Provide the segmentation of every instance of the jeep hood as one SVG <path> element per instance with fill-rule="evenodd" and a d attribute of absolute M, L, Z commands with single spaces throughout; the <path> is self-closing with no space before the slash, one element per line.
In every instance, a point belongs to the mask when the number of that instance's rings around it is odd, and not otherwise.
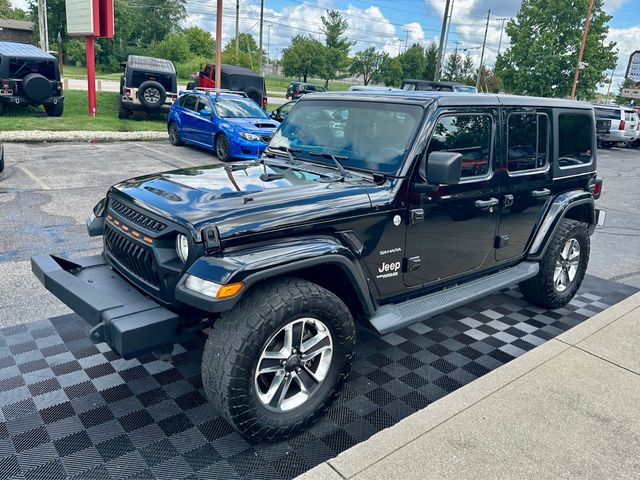
<path fill-rule="evenodd" d="M 340 218 L 371 207 L 371 201 L 363 187 L 370 186 L 370 182 L 357 180 L 326 182 L 327 177 L 286 166 L 266 165 L 255 162 L 220 164 L 189 168 L 131 179 L 111 187 L 111 192 L 137 206 L 186 227 L 199 240 L 201 227 L 208 224 L 216 225 L 222 239 L 263 231 L 308 224 L 324 218 Z M 327 168 L 328 176 L 333 172 Z"/>

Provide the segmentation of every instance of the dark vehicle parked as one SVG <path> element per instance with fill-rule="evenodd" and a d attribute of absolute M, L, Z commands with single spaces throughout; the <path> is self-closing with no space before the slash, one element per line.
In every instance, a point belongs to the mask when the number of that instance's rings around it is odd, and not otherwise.
<path fill-rule="evenodd" d="M 433 81 L 409 79 L 405 79 L 402 83 L 401 89 L 408 91 L 435 91 L 448 92 L 471 93 L 478 93 L 476 87 L 462 84 L 455 82 Z"/>
<path fill-rule="evenodd" d="M 271 112 L 270 118 L 279 122 L 282 122 L 286 117 L 297 101 L 291 101 L 282 105 L 276 109 Z"/>
<path fill-rule="evenodd" d="M 121 76 L 119 114 L 119 118 L 128 119 L 133 111 L 144 111 L 149 113 L 168 112 L 177 97 L 177 83 L 175 67 L 170 60 L 135 55 L 129 55 L 127 63 L 123 65 L 125 73 Z"/>
<path fill-rule="evenodd" d="M 315 85 L 309 83 L 297 82 L 291 82 L 288 87 L 285 96 L 286 99 L 297 100 L 302 96 L 309 93 L 322 93 L 327 92 L 325 88 L 321 86 Z"/>
<path fill-rule="evenodd" d="M 243 67 L 223 64 L 221 68 L 221 73 L 222 81 L 219 88 L 227 90 L 245 92 L 249 98 L 264 109 L 267 107 L 268 100 L 264 78 L 251 70 Z M 192 90 L 198 87 L 211 89 L 216 88 L 215 75 L 215 64 L 206 64 L 194 76 L 194 81 L 187 84 L 187 90 Z"/>
<path fill-rule="evenodd" d="M 11 104 L 23 106 L 34 106 L 43 105 L 48 116 L 58 117 L 63 114 L 64 108 L 63 86 L 60 77 L 58 61 L 55 57 L 32 45 L 19 43 L 0 41 L 0 116 L 6 104 Z"/>
<path fill-rule="evenodd" d="M 33 257 L 31 267 L 42 283 L 90 324 L 92 340 L 106 343 L 125 358 L 150 350 L 167 357 L 179 335 L 210 328 L 202 362 L 203 389 L 211 402 L 242 434 L 272 440 L 290 434 L 314 422 L 340 387 L 353 357 L 356 319 L 385 334 L 516 284 L 530 301 L 549 308 L 563 307 L 573 298 L 583 279 L 589 258 L 590 235 L 605 216 L 594 205 L 602 184 L 596 177 L 595 124 L 591 105 L 573 101 L 512 96 L 408 93 L 344 93 L 304 96 L 277 130 L 262 159 L 236 164 L 216 164 L 136 178 L 113 186 L 87 221 L 90 236 L 104 236 L 104 255 L 71 261 L 48 255 Z"/>

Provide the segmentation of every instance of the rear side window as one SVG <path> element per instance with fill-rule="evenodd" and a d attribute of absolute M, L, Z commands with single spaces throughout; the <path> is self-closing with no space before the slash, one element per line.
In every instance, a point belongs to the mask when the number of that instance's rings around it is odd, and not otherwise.
<path fill-rule="evenodd" d="M 558 140 L 559 146 L 559 150 L 558 163 L 561 168 L 566 168 L 584 165 L 589 163 L 593 160 L 592 129 L 592 117 L 584 113 L 561 113 L 559 116 L 559 136 Z"/>
<path fill-rule="evenodd" d="M 545 114 L 527 113 L 511 113 L 508 118 L 508 138 L 507 161 L 507 168 L 509 172 L 521 172 L 540 169 L 546 166 L 548 155 L 548 118 Z"/>
<path fill-rule="evenodd" d="M 427 154 L 436 151 L 443 151 L 458 152 L 462 154 L 462 178 L 484 177 L 490 172 L 490 167 L 492 132 L 492 118 L 488 115 L 478 115 L 466 114 L 464 115 L 445 115 L 438 120 L 428 148 Z"/>
<path fill-rule="evenodd" d="M 599 108 L 595 107 L 595 115 L 597 118 L 615 120 L 621 120 L 621 111 L 617 109 Z"/>
<path fill-rule="evenodd" d="M 185 96 L 183 101 L 181 104 L 181 106 L 189 110 L 195 111 L 198 98 L 196 95 L 188 95 L 186 96 Z"/>

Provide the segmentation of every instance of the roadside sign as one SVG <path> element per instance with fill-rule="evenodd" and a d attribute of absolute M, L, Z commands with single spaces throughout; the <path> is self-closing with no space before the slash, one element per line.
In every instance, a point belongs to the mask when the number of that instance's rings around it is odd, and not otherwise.
<path fill-rule="evenodd" d="M 629 80 L 635 83 L 640 83 L 640 49 L 630 55 L 628 66 L 625 77 Z"/>
<path fill-rule="evenodd" d="M 98 36 L 100 31 L 99 6 L 99 0 L 66 0 L 66 9 L 67 31 L 70 36 Z"/>
<path fill-rule="evenodd" d="M 638 89 L 624 88 L 623 90 L 622 88 L 621 96 L 627 98 L 629 98 L 640 99 L 640 89 Z"/>

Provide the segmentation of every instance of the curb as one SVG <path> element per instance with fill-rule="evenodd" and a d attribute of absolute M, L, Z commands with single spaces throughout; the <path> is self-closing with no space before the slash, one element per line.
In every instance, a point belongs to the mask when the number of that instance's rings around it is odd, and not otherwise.
<path fill-rule="evenodd" d="M 348 479 L 360 474 L 380 461 L 445 423 L 454 417 L 497 392 L 510 383 L 534 370 L 610 325 L 634 311 L 640 312 L 640 291 L 545 343 L 453 392 L 423 409 L 409 416 L 392 426 L 375 434 L 367 440 L 356 445 L 299 476 L 295 480 L 341 480 Z"/>
<path fill-rule="evenodd" d="M 45 142 L 98 142 L 121 141 L 145 141 L 164 140 L 168 138 L 167 133 L 164 131 L 112 132 L 98 131 L 6 131 L 0 133 L 0 142 L 18 142 L 22 143 Z"/>

